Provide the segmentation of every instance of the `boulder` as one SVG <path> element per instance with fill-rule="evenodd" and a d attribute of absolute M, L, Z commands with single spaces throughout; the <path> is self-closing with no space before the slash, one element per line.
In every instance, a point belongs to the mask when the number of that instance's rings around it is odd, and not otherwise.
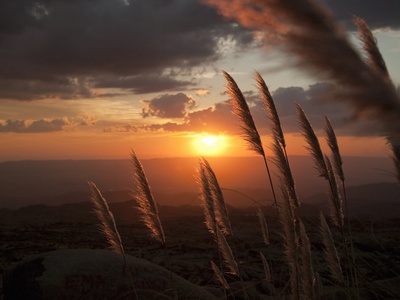
<path fill-rule="evenodd" d="M 38 255 L 17 266 L 10 270 L 5 272 L 3 284 L 4 300 L 31 300 L 35 299 L 50 300 L 66 299 L 70 300 L 81 299 L 89 300 L 112 299 L 136 299 L 128 273 L 124 265 L 122 256 L 111 251 L 82 249 L 78 250 L 69 249 L 53 251 Z M 126 257 L 130 272 L 132 276 L 138 299 L 174 299 L 174 293 L 170 272 L 166 269 L 148 261 L 127 255 Z M 179 299 L 216 299 L 216 297 L 205 289 L 190 282 L 179 276 L 172 274 Z"/>

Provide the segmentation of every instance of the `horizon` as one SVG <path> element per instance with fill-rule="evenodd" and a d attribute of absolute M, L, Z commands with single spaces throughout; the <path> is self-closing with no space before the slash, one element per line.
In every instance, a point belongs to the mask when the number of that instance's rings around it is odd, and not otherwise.
<path fill-rule="evenodd" d="M 20 162 L 33 161 L 37 162 L 44 161 L 42 162 L 51 161 L 105 161 L 130 160 L 130 154 L 125 157 L 109 157 L 89 158 L 88 157 L 76 158 L 28 158 L 1 160 L 0 159 L 0 164 L 10 162 Z M 175 156 L 143 157 L 139 157 L 140 161 L 145 160 L 151 160 L 174 159 L 197 159 L 203 157 L 208 160 L 209 159 L 219 159 L 252 158 L 257 158 L 262 159 L 261 157 L 255 154 L 251 154 L 249 155 L 238 155 L 230 156 L 226 155 L 214 156 L 197 156 L 193 155 L 181 156 Z M 391 159 L 390 153 L 384 155 L 342 155 L 342 158 L 362 158 L 369 159 L 367 158 L 375 159 Z M 311 158 L 311 154 L 293 154 L 288 157 L 307 157 Z M 267 159 L 273 159 L 273 156 L 267 156 Z"/>

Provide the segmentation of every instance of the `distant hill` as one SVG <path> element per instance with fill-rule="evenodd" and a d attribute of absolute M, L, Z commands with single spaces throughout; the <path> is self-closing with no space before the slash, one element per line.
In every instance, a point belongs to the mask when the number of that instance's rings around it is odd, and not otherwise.
<path fill-rule="evenodd" d="M 89 189 L 87 182 L 92 180 L 106 194 L 109 202 L 121 202 L 129 199 L 129 189 L 133 188 L 131 179 L 132 173 L 132 167 L 129 160 L 63 160 L 61 161 L 13 161 L 0 163 L 0 207 L 16 208 L 32 204 L 40 204 L 59 205 L 65 203 L 87 201 Z M 240 157 L 238 158 L 208 158 L 227 197 L 227 201 L 235 205 L 239 205 L 258 202 L 267 203 L 271 202 L 271 194 L 265 169 L 260 157 Z M 199 189 L 196 179 L 197 158 L 162 158 L 156 159 L 141 160 L 153 192 L 157 197 L 157 201 L 162 204 L 181 205 L 189 205 L 196 202 L 196 196 Z M 380 182 L 395 182 L 394 177 L 390 175 L 392 168 L 390 158 L 382 158 L 344 157 L 344 165 L 347 181 L 347 187 Z M 310 157 L 302 156 L 290 156 L 290 162 L 296 182 L 297 191 L 304 202 L 310 197 L 316 194 L 324 193 L 327 187 L 325 182 L 317 176 Z M 271 162 L 272 172 L 276 172 Z M 279 181 L 274 177 L 275 183 Z"/>

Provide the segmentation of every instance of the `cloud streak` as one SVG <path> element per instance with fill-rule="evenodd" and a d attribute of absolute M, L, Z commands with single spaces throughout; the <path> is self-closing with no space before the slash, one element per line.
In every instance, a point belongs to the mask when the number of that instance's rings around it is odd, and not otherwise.
<path fill-rule="evenodd" d="M 0 120 L 0 132 L 5 133 L 46 133 L 63 131 L 73 127 L 80 126 L 90 126 L 95 125 L 97 119 L 93 116 L 89 114 L 84 114 L 78 116 L 74 118 L 66 118 L 68 117 L 51 119 L 45 118 L 37 120 Z"/>

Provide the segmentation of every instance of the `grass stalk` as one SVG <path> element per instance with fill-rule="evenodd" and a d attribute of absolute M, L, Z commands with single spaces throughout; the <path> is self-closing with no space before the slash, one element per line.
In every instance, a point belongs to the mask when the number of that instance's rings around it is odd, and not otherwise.
<path fill-rule="evenodd" d="M 97 187 L 94 182 L 88 182 L 91 189 L 91 200 L 94 205 L 94 211 L 99 219 L 101 232 L 105 235 L 110 246 L 116 253 L 120 254 L 123 258 L 125 272 L 126 272 L 129 278 L 133 291 L 134 299 L 139 299 L 137 293 L 130 269 L 127 263 L 124 247 L 123 246 L 121 237 L 117 228 L 115 220 L 106 200 L 103 196 L 100 191 Z"/>
<path fill-rule="evenodd" d="M 133 150 L 131 154 L 131 159 L 134 169 L 134 173 L 133 177 L 135 185 L 135 189 L 131 192 L 133 197 L 139 205 L 138 209 L 141 214 L 141 217 L 144 223 L 149 230 L 153 238 L 158 241 L 163 249 L 167 261 L 170 279 L 175 298 L 178 299 L 178 294 L 176 284 L 172 272 L 169 254 L 166 248 L 166 241 L 164 231 L 159 217 L 157 204 L 154 199 L 143 167 Z"/>
<path fill-rule="evenodd" d="M 330 270 L 331 275 L 334 280 L 343 286 L 347 285 L 346 284 L 342 272 L 342 268 L 340 262 L 340 260 L 329 226 L 326 221 L 325 217 L 321 212 L 320 217 L 321 226 L 320 224 L 320 231 L 322 239 L 324 246 L 324 252 L 326 257 L 326 261 Z"/>
<path fill-rule="evenodd" d="M 359 291 L 358 277 L 357 273 L 357 269 L 355 261 L 355 256 L 353 240 L 350 219 L 348 204 L 343 166 L 343 161 L 340 152 L 335 132 L 328 117 L 325 115 L 325 124 L 324 128 L 326 136 L 326 140 L 332 154 L 332 159 L 335 172 L 339 178 L 341 182 L 342 186 L 343 197 L 345 206 L 345 212 L 347 223 L 347 229 L 348 233 L 351 252 L 351 259 L 350 268 L 353 285 L 355 286 L 357 298 L 360 298 Z"/>

